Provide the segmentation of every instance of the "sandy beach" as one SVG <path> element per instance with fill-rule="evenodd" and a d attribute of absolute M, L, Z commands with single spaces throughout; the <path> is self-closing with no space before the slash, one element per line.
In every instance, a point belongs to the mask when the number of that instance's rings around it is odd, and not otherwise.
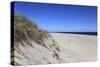
<path fill-rule="evenodd" d="M 74 62 L 81 62 L 92 61 L 96 61 L 97 59 L 97 36 L 87 35 L 76 34 L 72 34 L 58 33 L 52 33 L 50 34 L 54 37 L 53 38 L 58 44 L 60 48 L 61 52 L 60 53 L 60 57 L 62 57 L 63 58 L 64 56 L 64 61 L 66 59 L 65 63 L 66 62 L 69 62 L 67 63 Z"/>
<path fill-rule="evenodd" d="M 14 61 L 16 64 L 17 65 L 30 65 L 35 64 L 33 65 L 42 64 L 49 64 L 64 63 L 81 62 L 85 62 L 96 61 L 97 59 L 97 36 L 87 35 L 73 34 L 57 33 L 50 33 L 52 37 L 49 39 L 47 39 L 43 42 L 45 42 L 44 46 L 43 44 L 38 44 L 33 40 L 28 41 L 33 45 L 31 47 L 28 43 L 27 45 L 27 42 L 23 42 L 24 46 L 25 44 L 25 47 L 23 47 L 22 43 L 19 43 L 19 48 L 15 48 L 17 49 L 14 51 L 15 58 L 14 56 Z"/>
<path fill-rule="evenodd" d="M 69 63 L 84 62 L 92 62 L 97 61 L 97 31 L 98 33 L 97 26 L 97 6 L 83 6 L 79 5 L 61 4 L 56 4 L 44 3 L 18 2 L 11 2 L 11 7 L 14 8 L 14 7 L 17 9 L 12 9 L 11 12 L 11 52 L 11 65 L 19 66 L 22 65 L 32 65 L 51 64 Z"/>

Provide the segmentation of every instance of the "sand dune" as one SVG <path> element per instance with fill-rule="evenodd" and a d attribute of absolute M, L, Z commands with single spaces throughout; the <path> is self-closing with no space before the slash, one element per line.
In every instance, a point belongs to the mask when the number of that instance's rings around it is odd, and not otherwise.
<path fill-rule="evenodd" d="M 65 57 L 67 57 L 63 59 L 66 59 L 66 62 L 81 62 L 92 61 L 96 61 L 97 57 L 97 36 L 85 35 L 75 34 L 71 34 L 57 33 L 51 33 L 51 35 L 52 35 L 54 40 L 58 43 L 59 46 L 61 51 L 60 54 L 62 58 Z"/>
<path fill-rule="evenodd" d="M 48 31 L 40 29 L 35 23 L 22 16 L 18 14 L 15 14 L 14 17 L 14 44 L 11 44 L 11 64 L 14 65 L 33 65 L 46 64 L 63 63 L 80 62 L 92 61 L 96 61 L 97 57 L 97 36 L 87 35 L 74 34 L 58 33 L 49 33 Z"/>

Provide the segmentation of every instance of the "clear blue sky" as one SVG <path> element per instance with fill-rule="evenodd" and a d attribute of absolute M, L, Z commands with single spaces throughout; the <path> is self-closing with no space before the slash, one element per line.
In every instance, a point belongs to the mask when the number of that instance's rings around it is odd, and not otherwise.
<path fill-rule="evenodd" d="M 61 5 L 55 4 L 46 4 L 38 3 L 22 2 L 15 2 L 15 12 L 21 14 L 25 16 L 34 22 L 41 28 L 49 31 L 50 32 L 96 32 L 97 30 L 97 7 L 95 6 L 82 6 L 76 5 L 78 6 L 72 5 L 65 5 L 59 4 Z"/>

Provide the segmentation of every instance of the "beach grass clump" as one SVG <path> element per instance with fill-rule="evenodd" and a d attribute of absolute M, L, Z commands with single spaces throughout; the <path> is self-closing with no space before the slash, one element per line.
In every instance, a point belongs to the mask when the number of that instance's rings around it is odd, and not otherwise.
<path fill-rule="evenodd" d="M 28 39 L 31 39 L 40 44 L 43 42 L 44 38 L 46 38 L 50 36 L 50 34 L 45 30 L 40 29 L 35 23 L 31 21 L 27 18 L 23 16 L 18 14 L 14 14 L 14 40 L 18 42 L 20 42 L 24 40 L 24 41 Z"/>

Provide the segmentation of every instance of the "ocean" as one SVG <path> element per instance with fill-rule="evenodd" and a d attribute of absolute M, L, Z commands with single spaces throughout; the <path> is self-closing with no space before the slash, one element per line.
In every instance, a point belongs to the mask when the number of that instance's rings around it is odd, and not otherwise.
<path fill-rule="evenodd" d="M 77 34 L 88 35 L 92 35 L 97 36 L 97 32 L 51 32 L 54 33 L 66 33 Z"/>

